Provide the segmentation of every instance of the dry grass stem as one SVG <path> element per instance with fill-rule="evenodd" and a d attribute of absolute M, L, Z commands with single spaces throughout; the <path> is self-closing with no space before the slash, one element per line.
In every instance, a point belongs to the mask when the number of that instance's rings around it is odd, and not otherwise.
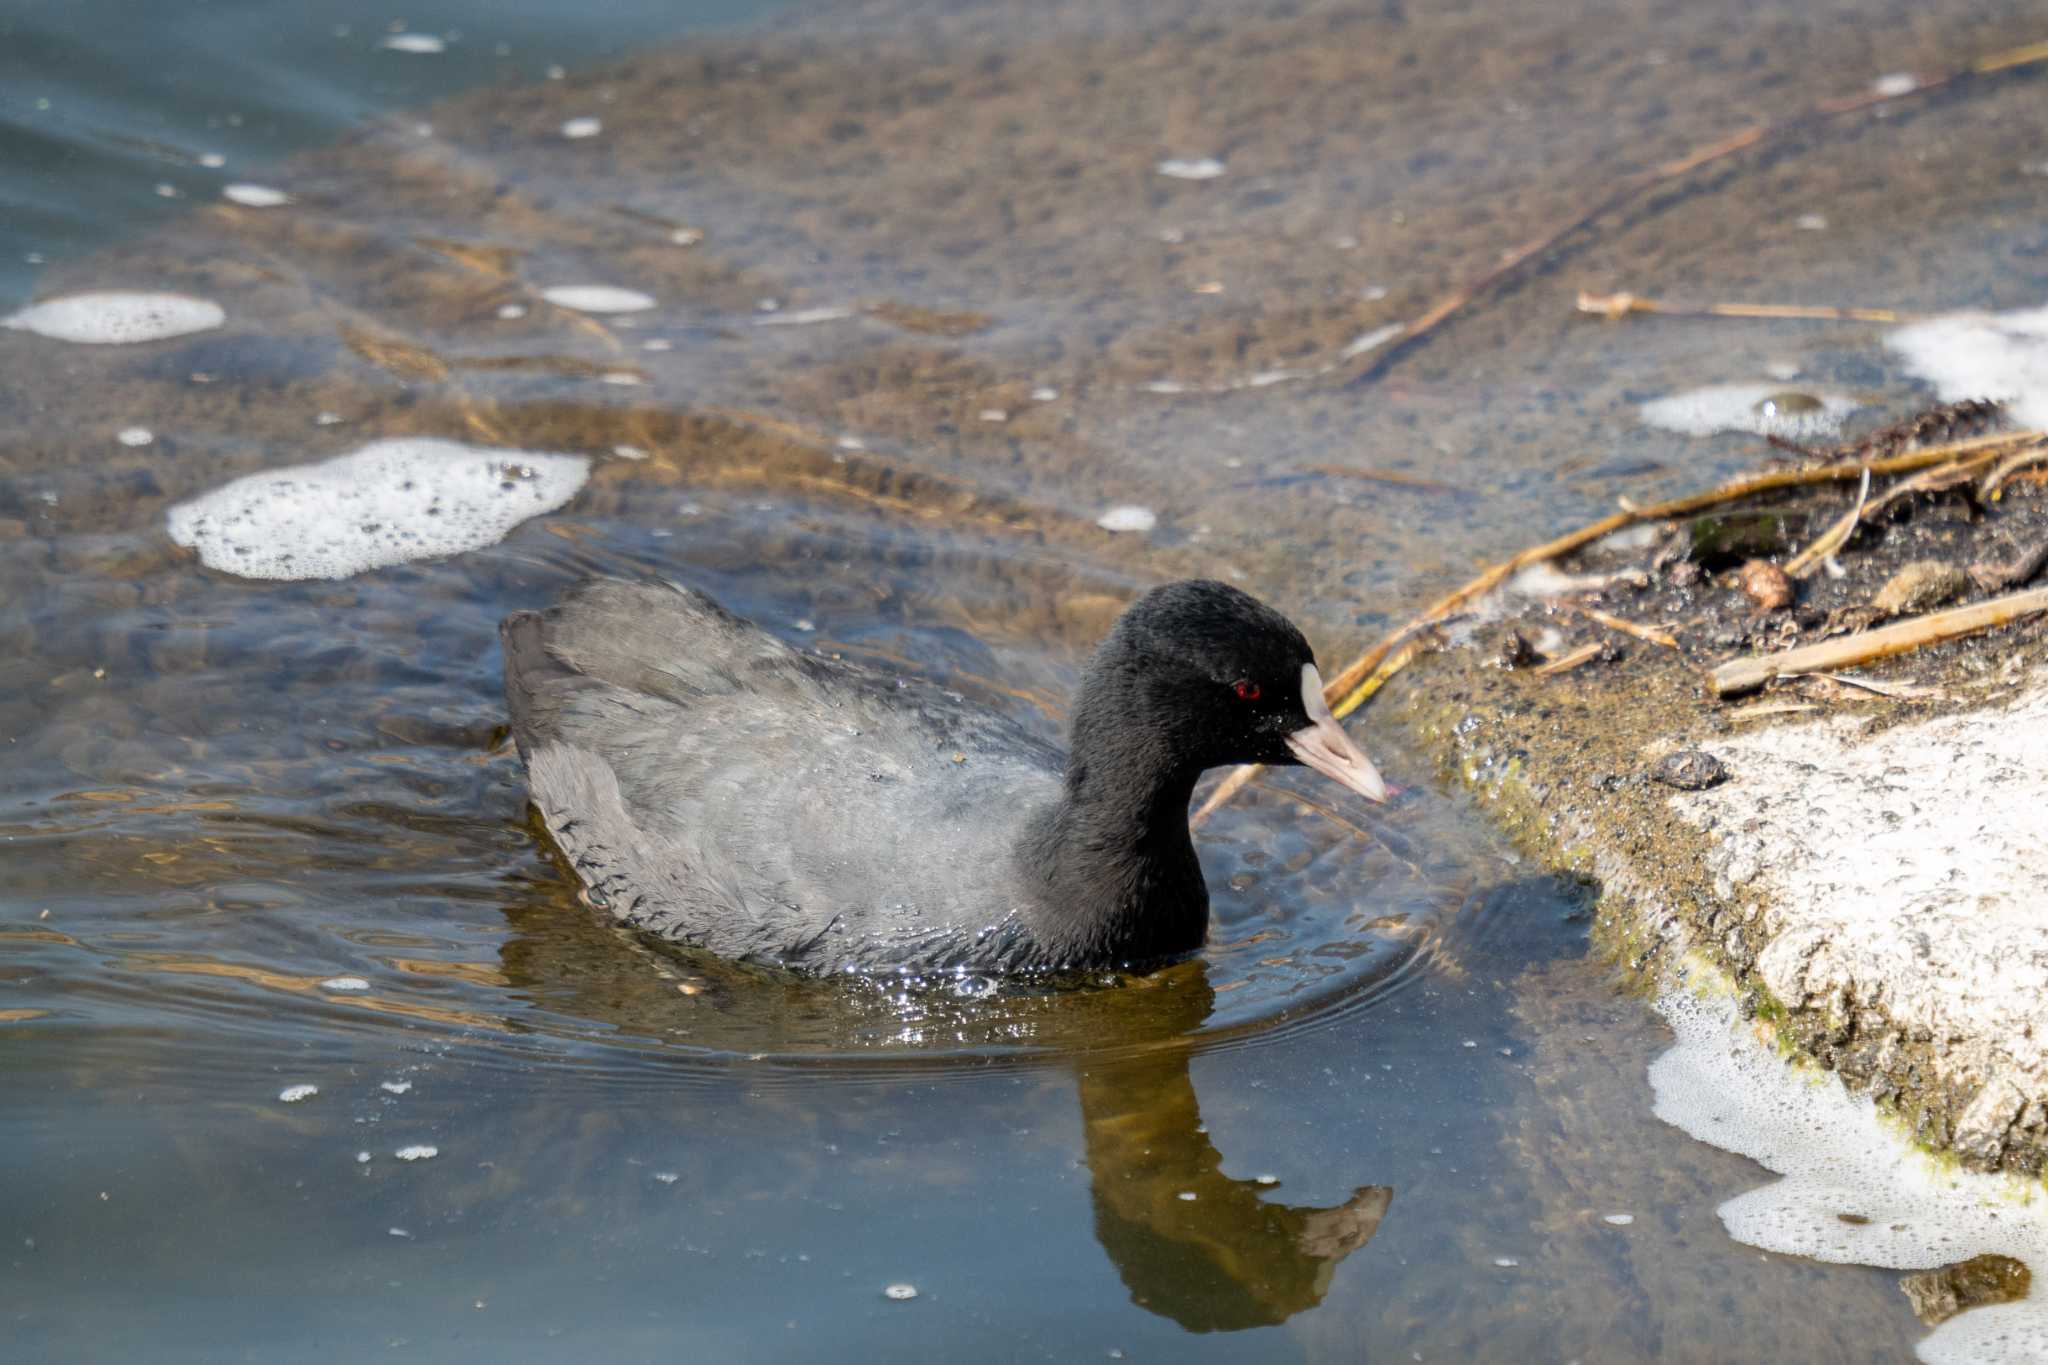
<path fill-rule="evenodd" d="M 1584 645 L 1552 660 L 1533 670 L 1535 676 L 1548 677 L 1573 670 L 1598 657 L 1604 648 L 1602 644 L 1596 642 Z"/>
<path fill-rule="evenodd" d="M 1709 680 L 1716 695 L 1725 697 L 1754 690 L 1777 678 L 1838 670 L 1984 631 L 2048 609 L 2048 589 L 2035 589 L 1984 602 L 1918 617 L 1895 625 L 1774 654 L 1745 657 L 1727 662 L 1714 669 Z"/>
<path fill-rule="evenodd" d="M 1695 305 L 1669 302 L 1625 292 L 1601 295 L 1582 290 L 1577 297 L 1577 310 L 1617 322 L 1632 313 L 1690 317 L 1708 316 L 1786 320 L 1858 321 L 1881 323 L 1895 323 L 1924 320 L 1929 315 L 1888 308 L 1844 307 L 1821 305 L 1730 303 Z"/>

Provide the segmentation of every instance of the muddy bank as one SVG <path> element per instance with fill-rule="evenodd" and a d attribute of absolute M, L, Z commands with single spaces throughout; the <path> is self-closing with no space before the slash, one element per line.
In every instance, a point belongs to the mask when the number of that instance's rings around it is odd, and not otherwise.
<path fill-rule="evenodd" d="M 2048 875 L 2048 627 L 2039 615 L 1885 659 L 1794 674 L 1742 695 L 1718 696 L 1711 681 L 1731 659 L 1792 660 L 1801 646 L 1854 641 L 1879 624 L 1918 621 L 2006 592 L 2005 569 L 2048 540 L 2048 511 L 2037 487 L 2008 488 L 1981 502 L 1954 480 L 1945 489 L 1899 497 L 1807 578 L 1770 575 L 1860 503 L 1855 485 L 1781 495 L 1621 533 L 1559 563 L 1528 570 L 1447 630 L 1447 640 L 1399 678 L 1383 704 L 1491 807 L 1524 849 L 1596 886 L 1603 943 L 1646 986 L 1695 948 L 1739 983 L 1746 1009 L 1772 1022 L 1782 1042 L 1889 1105 L 1920 1143 L 1976 1167 L 2039 1174 L 2048 1152 L 2048 918 L 2038 891 Z"/>

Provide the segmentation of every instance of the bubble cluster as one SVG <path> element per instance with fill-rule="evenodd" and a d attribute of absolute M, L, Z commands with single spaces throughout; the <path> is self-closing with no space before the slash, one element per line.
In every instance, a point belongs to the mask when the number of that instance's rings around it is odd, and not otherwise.
<path fill-rule="evenodd" d="M 1122 505 L 1109 508 L 1097 518 L 1097 525 L 1106 530 L 1117 532 L 1148 532 L 1156 527 L 1157 515 L 1149 508 L 1137 505 Z"/>
<path fill-rule="evenodd" d="M 337 459 L 239 478 L 213 491 L 170 508 L 165 526 L 173 542 L 196 550 L 207 567 L 249 578 L 288 580 L 348 577 L 377 567 L 464 552 L 495 543 L 523 521 L 563 506 L 577 493 L 587 476 L 588 461 L 579 456 L 476 447 L 439 439 L 405 438 L 378 441 Z"/>
<path fill-rule="evenodd" d="M 1703 436 L 1724 432 L 1743 432 L 1802 441 L 1838 434 L 1845 419 L 1860 406 L 1855 400 L 1836 394 L 1792 392 L 1777 384 L 1730 384 L 1708 386 L 1682 392 L 1643 404 L 1639 412 L 1645 424 L 1686 435 Z"/>
<path fill-rule="evenodd" d="M 1907 1147 L 1881 1120 L 1869 1098 L 1850 1096 L 1837 1076 L 1792 1068 L 1741 1030 L 1732 1000 L 1677 990 L 1657 1001 L 1678 1041 L 1649 1067 L 1657 1116 L 1704 1142 L 1750 1157 L 1784 1178 L 1729 1200 L 1718 1211 L 1729 1233 L 1739 1241 L 1777 1253 L 1897 1269 L 1927 1269 L 1995 1252 L 2041 1268 L 2048 1245 L 2048 1209 L 2036 1190 L 2028 1203 L 2016 1183 L 1941 1167 Z M 1976 1308 L 1946 1322 L 1919 1344 L 1918 1355 L 1932 1365 L 1969 1361 L 1984 1365 L 2048 1359 L 2048 1303 L 2035 1295 L 2019 1302 Z"/>
<path fill-rule="evenodd" d="M 543 289 L 542 297 L 556 306 L 587 313 L 611 314 L 644 311 L 655 307 L 655 300 L 650 296 L 637 291 L 609 285 L 565 285 Z"/>
<path fill-rule="evenodd" d="M 82 344 L 133 344 L 182 336 L 219 327 L 225 320 L 225 311 L 212 301 L 184 295 L 125 291 L 90 291 L 46 300 L 1 319 L 0 325 L 52 339 Z"/>

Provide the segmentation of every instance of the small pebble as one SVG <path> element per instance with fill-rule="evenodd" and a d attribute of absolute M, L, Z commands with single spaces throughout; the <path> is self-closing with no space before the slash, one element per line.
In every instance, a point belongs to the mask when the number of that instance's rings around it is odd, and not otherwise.
<path fill-rule="evenodd" d="M 1918 613 L 1943 605 L 1965 592 L 1970 586 L 1966 573 L 1956 566 L 1932 559 L 1906 563 L 1873 597 L 1871 605 L 1884 613 L 1899 615 Z"/>
<path fill-rule="evenodd" d="M 1700 749 L 1686 749 L 1667 755 L 1655 765 L 1652 775 L 1659 783 L 1682 790 L 1695 791 L 1712 788 L 1728 778 L 1726 767 L 1716 758 Z"/>

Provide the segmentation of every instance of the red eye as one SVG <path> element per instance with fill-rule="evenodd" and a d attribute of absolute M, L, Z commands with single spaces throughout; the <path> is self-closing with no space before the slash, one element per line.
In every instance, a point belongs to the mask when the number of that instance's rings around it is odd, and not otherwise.
<path fill-rule="evenodd" d="M 1247 701 L 1255 701 L 1261 696 L 1261 689 L 1258 683 L 1248 680 L 1241 680 L 1234 684 L 1234 692 L 1239 699 Z"/>

